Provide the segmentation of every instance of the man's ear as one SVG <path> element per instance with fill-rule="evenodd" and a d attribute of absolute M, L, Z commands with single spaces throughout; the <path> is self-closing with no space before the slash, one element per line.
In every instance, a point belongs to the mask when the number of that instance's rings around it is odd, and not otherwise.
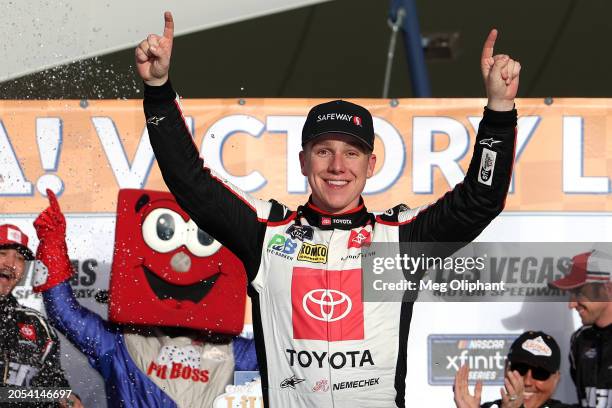
<path fill-rule="evenodd" d="M 303 150 L 299 152 L 299 158 L 301 170 L 302 175 L 306 176 L 308 175 L 305 168 L 306 164 L 306 158 L 305 156 L 306 154 L 304 150 Z"/>
<path fill-rule="evenodd" d="M 372 152 L 369 156 L 368 161 L 367 178 L 369 178 L 373 176 L 375 168 L 376 162 L 376 155 L 373 153 Z"/>

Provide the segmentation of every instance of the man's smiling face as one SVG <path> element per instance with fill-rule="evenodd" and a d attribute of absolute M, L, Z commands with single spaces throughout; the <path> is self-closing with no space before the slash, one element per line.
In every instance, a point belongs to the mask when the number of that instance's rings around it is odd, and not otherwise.
<path fill-rule="evenodd" d="M 605 319 L 607 324 L 606 314 L 609 314 L 610 306 L 609 300 L 611 291 L 612 283 L 587 283 L 570 291 L 570 297 L 569 308 L 577 311 L 584 325 L 596 324 Z M 605 323 L 600 326 L 605 326 Z"/>
<path fill-rule="evenodd" d="M 5 296 L 9 295 L 23 276 L 25 269 L 25 257 L 20 252 L 15 249 L 4 248 L 0 248 L 0 296 Z"/>
<path fill-rule="evenodd" d="M 300 154 L 300 161 L 302 173 L 307 178 L 312 191 L 312 198 L 313 204 L 323 211 L 333 214 L 343 213 L 357 207 L 367 179 L 373 175 L 376 161 L 376 156 L 368 151 L 351 136 L 337 133 L 331 133 L 319 137 L 308 143 Z"/>

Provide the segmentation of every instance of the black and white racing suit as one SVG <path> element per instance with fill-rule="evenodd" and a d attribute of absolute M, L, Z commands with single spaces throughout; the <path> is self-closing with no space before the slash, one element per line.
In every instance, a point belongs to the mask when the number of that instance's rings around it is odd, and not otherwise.
<path fill-rule="evenodd" d="M 267 407 L 404 407 L 407 343 L 413 303 L 363 302 L 361 296 L 361 246 L 365 241 L 380 242 L 419 241 L 467 242 L 473 240 L 503 208 L 510 180 L 514 155 L 516 111 L 502 112 L 485 111 L 476 142 L 474 154 L 465 180 L 433 204 L 415 209 L 400 204 L 378 217 L 367 211 L 362 201 L 358 208 L 342 215 L 331 215 L 319 210 L 310 202 L 293 211 L 273 200 L 265 201 L 248 196 L 204 165 L 185 123 L 175 90 L 168 83 L 159 87 L 145 87 L 144 107 L 150 139 L 164 180 L 182 207 L 196 223 L 230 249 L 243 261 L 250 283 L 249 293 L 253 306 L 253 323 L 265 402 Z"/>
<path fill-rule="evenodd" d="M 27 387 L 37 388 L 41 387 L 56 388 L 71 388 L 60 365 L 60 345 L 58 337 L 55 331 L 47 322 L 44 316 L 36 310 L 20 305 L 13 295 L 8 295 L 0 297 L 0 372 L 2 376 L 0 387 Z M 60 405 L 55 402 L 34 402 L 20 404 L 16 402 L 0 403 L 1 406 L 56 407 Z"/>
<path fill-rule="evenodd" d="M 572 336 L 570 350 L 570 372 L 576 387 L 580 406 L 587 408 L 612 408 L 612 323 L 603 328 L 598 327 L 594 325 L 584 326 L 577 330 Z"/>

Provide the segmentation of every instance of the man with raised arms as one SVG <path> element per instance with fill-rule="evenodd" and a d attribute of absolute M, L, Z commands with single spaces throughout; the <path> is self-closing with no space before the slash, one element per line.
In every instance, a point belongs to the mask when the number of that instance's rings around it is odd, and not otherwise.
<path fill-rule="evenodd" d="M 354 255 L 371 242 L 470 242 L 502 211 L 511 177 L 517 115 L 514 104 L 519 82 L 520 64 L 508 56 L 493 54 L 497 31 L 492 29 L 482 51 L 481 68 L 488 99 L 476 140 L 473 156 L 465 180 L 433 204 L 413 209 L 399 204 L 378 217 L 368 211 L 361 196 L 367 179 L 374 174 L 376 157 L 373 153 L 374 135 L 372 116 L 365 108 L 343 100 L 332 101 L 315 106 L 308 114 L 302 133 L 301 170 L 312 190 L 309 201 L 292 211 L 276 201 L 256 199 L 220 177 L 204 164 L 184 121 L 179 101 L 169 79 L 174 24 L 171 13 L 166 12 L 163 36 L 150 35 L 136 47 L 136 68 L 145 83 L 144 106 L 150 140 L 164 179 L 177 201 L 200 227 L 209 232 L 243 261 L 248 276 L 253 307 L 253 321 L 265 403 L 267 407 L 404 407 L 408 333 L 413 303 L 363 302 L 361 258 Z"/>

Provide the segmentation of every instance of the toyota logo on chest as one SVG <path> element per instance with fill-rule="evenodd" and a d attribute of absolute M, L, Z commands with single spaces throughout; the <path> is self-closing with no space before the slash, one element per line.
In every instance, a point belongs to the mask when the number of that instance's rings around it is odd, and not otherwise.
<path fill-rule="evenodd" d="M 317 320 L 328 322 L 332 322 L 340 320 L 347 316 L 350 312 L 352 308 L 352 301 L 348 295 L 338 290 L 330 289 L 315 289 L 306 293 L 303 298 L 302 303 L 304 311 L 311 317 Z M 308 307 L 312 305 L 314 307 Z"/>
<path fill-rule="evenodd" d="M 301 339 L 335 341 L 364 340 L 364 307 L 362 299 L 362 272 L 360 268 L 340 270 L 323 269 L 297 266 L 293 268 L 291 284 L 291 315 L 293 331 L 293 339 Z"/>

